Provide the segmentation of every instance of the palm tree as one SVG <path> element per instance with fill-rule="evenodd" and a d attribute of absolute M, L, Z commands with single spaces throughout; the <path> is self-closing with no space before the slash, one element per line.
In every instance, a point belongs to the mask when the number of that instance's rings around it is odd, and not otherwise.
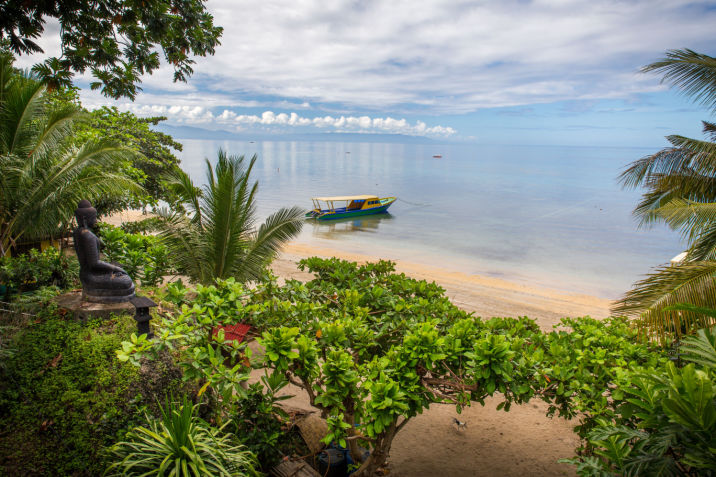
<path fill-rule="evenodd" d="M 112 142 L 100 140 L 90 141 L 78 146 L 73 145 L 72 126 L 81 116 L 81 110 L 74 104 L 51 101 L 43 85 L 31 77 L 20 74 L 12 68 L 12 55 L 0 52 L 0 256 L 8 255 L 20 239 L 35 239 L 51 235 L 62 225 L 70 222 L 78 202 L 82 199 L 94 200 L 105 195 L 118 193 L 129 188 L 137 189 L 137 185 L 122 174 L 112 172 L 133 153 Z"/>
<path fill-rule="evenodd" d="M 703 122 L 707 140 L 698 140 L 675 135 L 666 137 L 673 146 L 633 162 L 619 177 L 621 184 L 628 188 L 645 187 L 646 191 L 634 211 L 642 226 L 660 221 L 681 232 L 688 245 L 686 259 L 679 265 L 660 267 L 639 283 L 612 307 L 614 312 L 639 317 L 639 322 L 649 332 L 663 339 L 668 335 L 680 336 L 700 328 L 711 326 L 716 320 L 712 317 L 699 312 L 699 308 L 714 308 L 716 304 L 716 199 L 716 124 Z M 664 81 L 668 81 L 716 112 L 716 59 L 690 50 L 674 50 L 667 52 L 666 58 L 645 67 L 643 71 L 664 73 Z M 694 305 L 690 307 L 673 307 L 681 303 Z"/>
<path fill-rule="evenodd" d="M 257 158 L 253 156 L 246 167 L 244 156 L 228 156 L 221 148 L 218 152 L 218 161 L 214 167 L 206 160 L 207 183 L 200 189 L 196 187 L 186 173 L 182 171 L 175 174 L 170 182 L 173 190 L 180 198 L 180 204 L 187 212 L 160 210 L 163 225 L 160 232 L 170 248 L 180 270 L 194 280 L 204 284 L 212 283 L 216 278 L 234 277 L 242 282 L 259 279 L 267 266 L 283 244 L 298 234 L 302 228 L 304 211 L 297 207 L 289 209 L 283 208 L 268 217 L 259 228 L 255 231 L 256 197 L 259 182 L 249 183 L 250 175 Z"/>

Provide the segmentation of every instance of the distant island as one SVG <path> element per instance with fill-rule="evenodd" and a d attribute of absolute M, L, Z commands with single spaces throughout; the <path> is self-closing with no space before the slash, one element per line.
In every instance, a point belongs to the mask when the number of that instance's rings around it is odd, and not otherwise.
<path fill-rule="evenodd" d="M 315 141 L 348 142 L 358 143 L 363 142 L 382 143 L 437 144 L 450 142 L 444 140 L 440 141 L 425 137 L 396 134 L 354 133 L 330 132 L 323 133 L 289 134 L 247 133 L 241 133 L 222 130 L 212 130 L 192 126 L 172 125 L 161 123 L 155 128 L 178 139 L 228 140 L 247 141 Z"/>

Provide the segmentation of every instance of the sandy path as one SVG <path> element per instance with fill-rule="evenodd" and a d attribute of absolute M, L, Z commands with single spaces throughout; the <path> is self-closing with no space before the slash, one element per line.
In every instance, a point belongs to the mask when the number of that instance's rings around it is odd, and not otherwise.
<path fill-rule="evenodd" d="M 398 477 L 425 476 L 533 476 L 576 475 L 571 465 L 557 463 L 558 458 L 571 457 L 579 441 L 571 429 L 576 423 L 557 418 L 546 418 L 546 404 L 538 400 L 519 406 L 513 406 L 509 413 L 495 410 L 500 398 L 495 397 L 487 400 L 484 408 L 476 403 L 458 415 L 452 405 L 435 405 L 411 421 L 394 440 L 389 459 L 391 475 Z M 470 275 L 402 261 L 396 261 L 397 271 L 416 278 L 434 281 L 446 289 L 446 293 L 455 304 L 480 316 L 528 316 L 535 319 L 547 331 L 563 317 L 590 316 L 600 318 L 608 316 L 610 301 L 596 297 L 570 294 L 554 290 L 526 286 L 499 279 Z M 289 244 L 273 265 L 273 271 L 283 278 L 311 279 L 313 275 L 297 270 L 295 262 L 301 258 L 315 255 L 327 257 L 333 256 L 359 262 L 373 260 L 377 258 L 328 249 L 320 249 L 300 244 Z M 294 387 L 286 392 L 295 395 L 287 404 L 304 409 L 311 409 L 304 392 Z M 454 416 L 467 423 L 467 428 L 459 431 L 452 421 Z"/>

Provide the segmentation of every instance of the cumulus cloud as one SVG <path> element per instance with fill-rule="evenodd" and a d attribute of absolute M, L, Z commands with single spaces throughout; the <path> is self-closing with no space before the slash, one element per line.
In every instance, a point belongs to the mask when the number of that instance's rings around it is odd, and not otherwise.
<path fill-rule="evenodd" d="M 311 127 L 339 132 L 384 133 L 434 137 L 447 137 L 455 135 L 457 131 L 453 128 L 439 125 L 428 127 L 424 121 L 418 121 L 412 124 L 405 119 L 397 119 L 390 117 L 342 116 L 338 117 L 322 116 L 311 118 L 301 116 L 295 112 L 277 114 L 272 111 L 265 111 L 260 115 L 237 114 L 236 112 L 226 109 L 216 115 L 208 109 L 200 106 L 177 105 L 173 106 L 159 105 L 141 105 L 133 103 L 122 103 L 118 109 L 130 111 L 140 116 L 153 116 L 162 115 L 167 117 L 173 123 L 202 125 L 209 124 L 233 127 L 241 129 L 245 126 Z"/>

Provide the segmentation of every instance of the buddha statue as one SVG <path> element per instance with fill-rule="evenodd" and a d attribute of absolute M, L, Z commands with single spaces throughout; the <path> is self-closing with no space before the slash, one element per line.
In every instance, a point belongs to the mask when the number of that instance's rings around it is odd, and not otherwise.
<path fill-rule="evenodd" d="M 80 278 L 82 285 L 82 294 L 83 300 L 102 303 L 114 303 L 127 301 L 134 296 L 135 286 L 130 276 L 120 267 L 100 260 L 100 240 L 91 230 L 97 222 L 97 213 L 88 200 L 81 200 L 75 213 L 78 226 L 73 232 L 74 245 L 80 266 Z"/>

